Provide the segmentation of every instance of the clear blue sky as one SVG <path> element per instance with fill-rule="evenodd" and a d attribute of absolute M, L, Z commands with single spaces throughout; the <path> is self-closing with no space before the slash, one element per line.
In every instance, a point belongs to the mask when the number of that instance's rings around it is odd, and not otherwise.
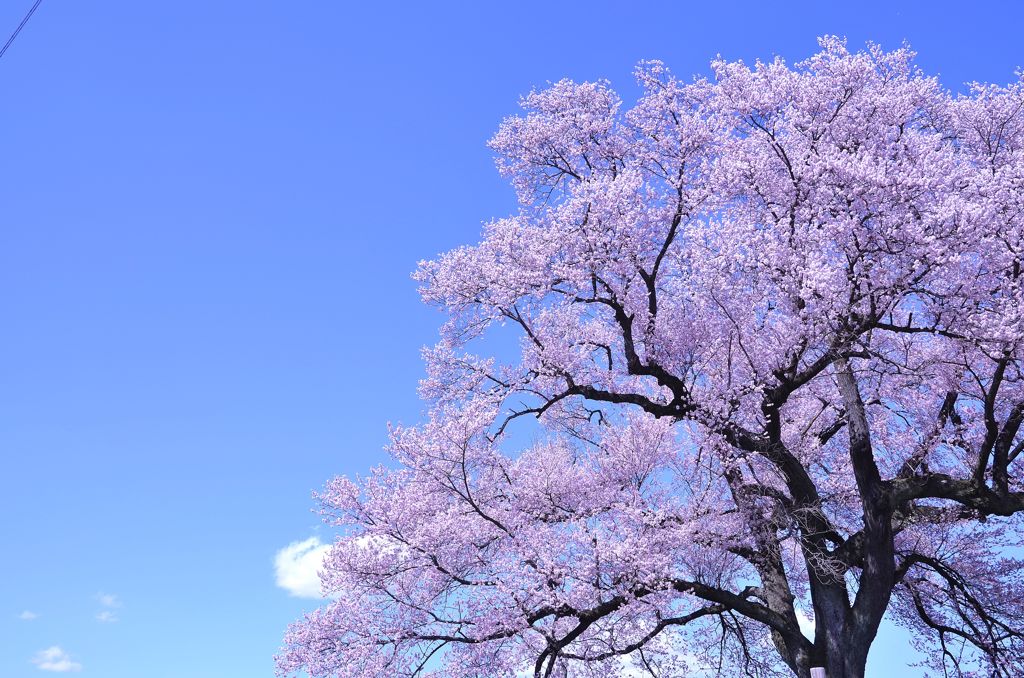
<path fill-rule="evenodd" d="M 484 142 L 523 92 L 551 80 L 609 78 L 628 99 L 635 92 L 630 72 L 638 59 L 660 58 L 680 74 L 706 72 L 710 58 L 806 57 L 816 49 L 815 36 L 828 32 L 894 47 L 906 38 L 919 51 L 921 65 L 953 89 L 972 79 L 1007 82 L 1024 62 L 1019 33 L 1024 17 L 1019 3 L 717 3 L 375 3 L 197 0 L 167 2 L 46 0 L 0 64 L 0 667 L 0 677 L 26 678 L 79 663 L 83 675 L 105 678 L 266 678 L 285 625 L 316 602 L 293 597 L 275 584 L 274 554 L 289 543 L 327 535 L 311 512 L 310 492 L 335 473 L 354 474 L 384 460 L 385 422 L 418 420 L 419 347 L 434 343 L 440 316 L 419 304 L 409 273 L 417 261 L 478 237 L 481 222 L 513 209 L 513 192 L 498 178 Z M 872 657 L 873 675 L 917 675 L 896 667 L 910 656 L 898 634 L 888 634 Z M 0 34 L 15 27 L 32 0 L 1 0 Z"/>

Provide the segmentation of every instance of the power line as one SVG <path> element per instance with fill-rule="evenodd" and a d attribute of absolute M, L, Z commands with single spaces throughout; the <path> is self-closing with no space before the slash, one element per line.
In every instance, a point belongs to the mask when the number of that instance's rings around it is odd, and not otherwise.
<path fill-rule="evenodd" d="M 32 16 L 43 0 L 36 0 L 25 16 L 0 50 L 0 57 L 1 59 Z"/>

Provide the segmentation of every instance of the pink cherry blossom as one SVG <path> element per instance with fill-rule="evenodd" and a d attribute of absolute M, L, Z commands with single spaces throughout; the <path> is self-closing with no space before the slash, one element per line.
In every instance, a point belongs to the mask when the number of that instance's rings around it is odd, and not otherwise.
<path fill-rule="evenodd" d="M 490 144 L 521 202 L 517 213 L 489 224 L 480 242 L 422 263 L 416 275 L 424 300 L 448 312 L 439 345 L 426 351 L 427 375 L 421 390 L 432 411 L 423 425 L 392 430 L 393 465 L 356 480 L 336 478 L 318 495 L 325 519 L 340 532 L 322 572 L 326 606 L 292 625 L 277 663 L 279 674 L 350 677 L 681 676 L 711 673 L 809 676 L 811 667 L 825 666 L 829 678 L 860 678 L 884 614 L 908 628 L 936 675 L 1024 676 L 1024 578 L 1022 564 L 1024 373 L 1024 80 L 1004 87 L 979 84 L 957 97 L 915 67 L 910 49 L 849 51 L 841 39 L 825 37 L 820 52 L 803 63 L 714 61 L 714 80 L 680 81 L 659 61 L 638 66 L 641 99 L 627 108 L 607 83 L 558 82 L 523 98 L 524 114 L 504 121 Z M 512 330 L 520 336 L 519 356 L 487 355 L 489 336 Z"/>

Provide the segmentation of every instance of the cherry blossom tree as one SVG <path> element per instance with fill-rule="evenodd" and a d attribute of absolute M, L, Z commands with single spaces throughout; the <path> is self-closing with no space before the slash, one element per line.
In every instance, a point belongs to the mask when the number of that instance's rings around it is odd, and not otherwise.
<path fill-rule="evenodd" d="M 1024 79 L 1006 87 L 978 84 L 955 96 L 914 66 L 909 49 L 849 51 L 841 39 L 823 38 L 820 53 L 799 64 L 714 61 L 713 78 L 681 82 L 657 61 L 639 65 L 640 99 L 627 109 L 607 84 L 562 81 L 523 98 L 524 115 L 504 120 L 490 144 L 519 197 L 519 212 L 487 226 L 481 242 L 419 265 L 422 298 L 447 312 L 440 344 L 426 352 L 428 421 L 392 432 L 393 465 L 360 479 L 335 478 L 318 497 L 326 520 L 341 532 L 321 572 L 327 604 L 291 626 L 277 664 L 280 676 L 303 670 L 315 676 L 564 677 L 727 675 L 806 677 L 818 665 L 832 678 L 860 678 L 883 616 L 907 628 L 936 675 L 1024 676 L 1024 480 L 1024 315 Z M 504 360 L 488 337 L 499 331 L 518 333 L 521 351 Z"/>

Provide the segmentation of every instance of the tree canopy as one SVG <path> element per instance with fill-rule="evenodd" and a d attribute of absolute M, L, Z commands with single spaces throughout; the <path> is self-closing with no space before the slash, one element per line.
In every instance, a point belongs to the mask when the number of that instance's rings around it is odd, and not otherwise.
<path fill-rule="evenodd" d="M 416 275 L 424 300 L 447 311 L 440 344 L 426 352 L 428 421 L 392 432 L 393 465 L 360 479 L 335 478 L 319 496 L 326 521 L 341 531 L 322 570 L 326 605 L 292 625 L 276 664 L 281 675 L 304 670 L 315 676 L 583 677 L 688 675 L 703 670 L 808 677 L 811 666 L 826 666 L 828 678 L 859 678 L 884 614 L 908 629 L 939 675 L 1019 676 L 1024 667 L 1024 577 L 1022 570 L 1024 359 L 1024 80 L 1004 87 L 978 83 L 956 96 L 916 68 L 910 49 L 850 51 L 841 39 L 827 37 L 804 63 L 713 61 L 713 79 L 678 80 L 660 61 L 639 64 L 640 98 L 627 108 L 606 82 L 559 82 L 522 98 L 524 114 L 505 120 L 489 144 L 520 200 L 518 213 L 488 224 L 480 242 L 422 263 Z M 496 325 L 519 332 L 521 353 L 515 361 L 477 354 Z"/>

